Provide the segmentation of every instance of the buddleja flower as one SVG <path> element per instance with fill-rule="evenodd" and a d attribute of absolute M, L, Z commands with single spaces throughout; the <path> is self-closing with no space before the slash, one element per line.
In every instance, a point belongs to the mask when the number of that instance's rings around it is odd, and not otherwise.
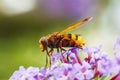
<path fill-rule="evenodd" d="M 51 60 L 52 64 L 51 67 L 47 68 L 43 67 L 39 69 L 40 68 L 33 67 L 29 67 L 26 69 L 22 66 L 20 66 L 19 70 L 15 71 L 12 76 L 11 76 L 9 80 L 84 80 L 99 79 L 106 80 L 105 77 L 109 76 L 113 76 L 108 79 L 115 80 L 120 80 L 120 49 L 119 51 L 120 45 L 120 38 L 118 38 L 116 44 L 115 42 L 114 52 L 115 50 L 114 55 L 115 57 L 111 59 L 111 58 L 108 57 L 108 53 L 104 52 L 102 52 L 102 46 L 95 47 L 91 48 L 84 46 L 82 50 L 81 50 L 77 48 L 72 48 L 60 54 L 61 53 L 53 53 L 51 56 Z M 87 55 L 82 61 L 81 59 L 79 55 L 79 54 L 82 55 L 87 54 Z"/>
<path fill-rule="evenodd" d="M 117 38 L 119 39 L 117 39 L 115 44 L 114 47 L 115 52 L 114 53 L 116 62 L 119 66 L 120 69 L 120 37 Z M 118 73 L 110 80 L 120 80 L 120 70 L 119 68 Z"/>
<path fill-rule="evenodd" d="M 11 76 L 9 80 L 34 80 L 34 78 L 38 73 L 39 75 L 39 68 L 34 67 L 30 67 L 27 69 L 26 69 L 22 66 L 20 66 L 18 71 L 15 71 L 12 76 Z"/>

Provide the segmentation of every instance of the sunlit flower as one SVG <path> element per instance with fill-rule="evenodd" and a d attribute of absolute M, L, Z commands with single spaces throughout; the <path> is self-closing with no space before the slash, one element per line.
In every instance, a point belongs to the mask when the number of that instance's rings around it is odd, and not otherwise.
<path fill-rule="evenodd" d="M 34 79 L 34 78 L 38 73 L 39 75 L 39 68 L 35 67 L 30 67 L 26 69 L 22 66 L 20 66 L 18 71 L 15 71 L 12 76 L 11 76 L 9 80 L 30 80 Z"/>
<path fill-rule="evenodd" d="M 120 78 L 120 54 L 120 50 L 117 49 L 120 47 L 119 42 L 119 37 L 115 45 L 117 45 L 118 46 L 114 48 L 115 52 L 114 55 L 115 57 L 111 59 L 110 57 L 109 59 L 108 53 L 104 52 L 102 52 L 101 48 L 102 48 L 101 46 L 90 48 L 84 46 L 81 50 L 77 48 L 72 48 L 60 54 L 61 53 L 53 53 L 51 56 L 52 65 L 49 68 L 43 67 L 41 69 L 34 67 L 29 67 L 26 69 L 22 66 L 18 69 L 20 70 L 15 71 L 12 76 L 11 76 L 9 80 L 86 80 L 97 79 L 101 79 L 103 77 L 112 76 L 114 77 L 111 77 L 111 80 L 119 80 Z M 82 53 L 83 51 L 85 55 L 86 53 L 87 55 L 82 61 L 79 55 L 79 53 Z"/>

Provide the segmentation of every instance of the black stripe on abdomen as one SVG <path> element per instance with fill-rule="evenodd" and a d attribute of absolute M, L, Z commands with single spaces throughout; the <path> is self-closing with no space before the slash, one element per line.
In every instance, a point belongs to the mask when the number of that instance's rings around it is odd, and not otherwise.
<path fill-rule="evenodd" d="M 76 35 L 76 40 L 78 40 L 79 35 Z"/>
<path fill-rule="evenodd" d="M 70 34 L 68 34 L 68 38 L 71 39 L 72 37 L 72 35 Z"/>

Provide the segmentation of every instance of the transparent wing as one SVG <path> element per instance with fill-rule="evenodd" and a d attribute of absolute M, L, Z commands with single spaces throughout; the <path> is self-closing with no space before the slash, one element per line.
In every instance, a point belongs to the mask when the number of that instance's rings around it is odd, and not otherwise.
<path fill-rule="evenodd" d="M 70 26 L 67 28 L 57 33 L 60 34 L 58 33 L 63 33 L 74 29 L 80 27 L 80 25 L 81 25 L 91 20 L 93 18 L 91 17 L 87 18 L 84 18 L 86 19 L 80 20 L 80 21 L 76 23 L 71 26 Z"/>

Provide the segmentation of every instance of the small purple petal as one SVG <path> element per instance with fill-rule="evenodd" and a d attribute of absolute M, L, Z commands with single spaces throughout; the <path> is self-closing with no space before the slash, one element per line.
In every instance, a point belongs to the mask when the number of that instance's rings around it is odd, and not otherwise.
<path fill-rule="evenodd" d="M 85 78 L 84 79 L 84 75 L 81 74 L 83 73 L 79 72 L 75 74 L 75 76 L 74 80 L 84 80 Z"/>
<path fill-rule="evenodd" d="M 53 53 L 55 54 L 52 54 L 52 59 L 51 60 L 53 63 L 57 61 L 58 60 L 62 59 L 62 58 L 61 54 L 57 53 Z"/>
<path fill-rule="evenodd" d="M 76 57 L 75 54 L 71 54 L 69 55 L 70 61 L 69 62 L 73 64 L 74 64 L 78 61 L 76 61 Z"/>
<path fill-rule="evenodd" d="M 115 58 L 119 65 L 120 65 L 120 52 L 117 52 L 113 55 L 115 55 Z"/>
<path fill-rule="evenodd" d="M 46 69 L 45 67 L 42 67 L 40 70 L 41 73 L 44 74 L 45 74 L 47 70 Z"/>
<path fill-rule="evenodd" d="M 57 62 L 53 64 L 50 69 L 53 70 L 57 68 L 59 64 L 59 62 Z"/>
<path fill-rule="evenodd" d="M 95 55 L 95 53 L 99 53 L 102 47 L 102 45 L 99 45 L 101 46 L 90 48 L 89 48 L 85 46 L 83 46 L 83 51 L 86 52 L 88 53 L 86 54 L 90 54 L 90 55 L 94 53 Z"/>
<path fill-rule="evenodd" d="M 120 37 L 118 37 L 114 46 L 115 51 L 117 48 L 120 48 Z"/>
<path fill-rule="evenodd" d="M 91 70 L 86 70 L 84 74 L 85 75 L 85 79 L 88 80 L 92 79 L 94 76 L 94 70 L 90 69 Z"/>
<path fill-rule="evenodd" d="M 71 51 L 73 53 L 78 54 L 79 52 L 78 53 L 79 49 L 80 48 L 72 48 Z"/>
<path fill-rule="evenodd" d="M 82 66 L 78 63 L 76 63 L 73 65 L 73 69 L 76 71 L 80 71 Z"/>

